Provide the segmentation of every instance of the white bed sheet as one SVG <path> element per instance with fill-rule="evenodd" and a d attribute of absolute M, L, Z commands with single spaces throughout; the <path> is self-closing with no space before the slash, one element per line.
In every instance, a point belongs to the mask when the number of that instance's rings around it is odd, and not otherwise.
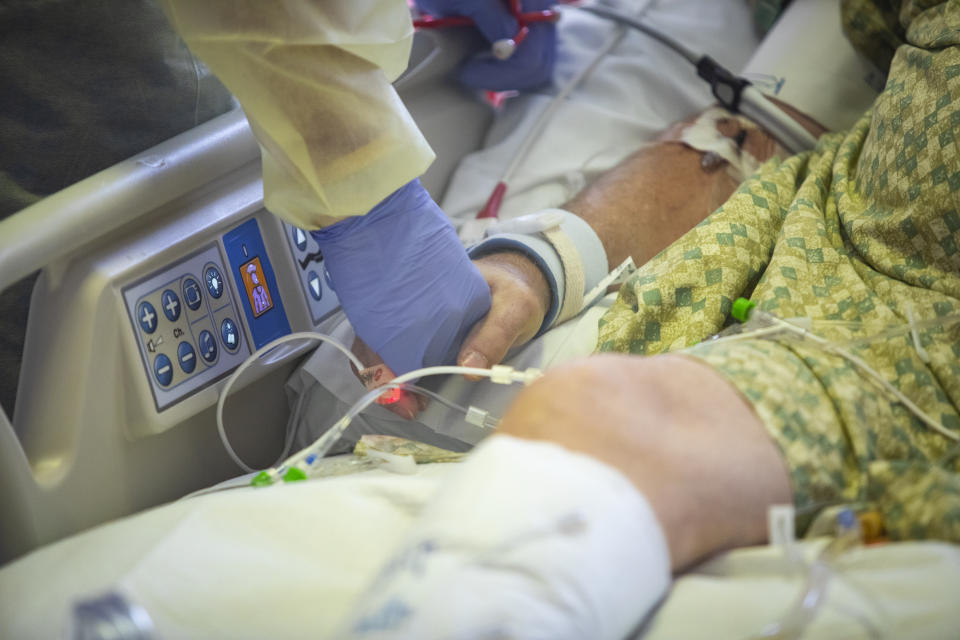
<path fill-rule="evenodd" d="M 72 601 L 117 589 L 149 612 L 161 638 L 326 637 L 388 556 L 449 470 L 449 465 L 421 466 L 415 476 L 399 476 L 380 471 L 260 490 L 240 489 L 170 504 L 93 529 L 37 551 L 0 570 L 0 638 L 63 638 Z M 583 90 L 572 98 L 532 150 L 504 205 L 505 217 L 564 202 L 594 172 L 611 166 L 664 126 L 710 104 L 710 98 L 684 65 L 637 34 L 631 34 Z M 871 638 L 872 628 L 861 621 L 865 617 L 888 638 L 956 638 L 960 629 L 960 609 L 953 604 L 960 589 L 960 548 L 934 543 L 901 543 L 857 551 L 844 558 L 842 579 L 832 584 L 827 602 L 805 638 Z M 803 576 L 786 572 L 777 550 L 764 547 L 727 552 L 676 580 L 670 595 L 640 633 L 645 638 L 734 638 L 751 636 L 783 612 L 798 594 Z M 738 69 L 753 49 L 745 2 L 679 0 L 655 4 L 645 18 Z M 490 148 L 465 160 L 443 204 L 450 213 L 467 217 L 481 205 L 518 138 L 510 133 L 545 101 L 542 96 L 530 96 L 510 107 L 490 134 Z M 609 299 L 543 337 L 512 358 L 514 366 L 550 366 L 593 350 L 597 321 Z M 336 357 L 316 357 L 291 388 L 312 391 L 308 413 L 335 416 L 364 391 Z M 430 407 L 418 427 L 377 408 L 363 430 L 407 435 L 462 450 L 487 434 L 450 418 L 442 407 Z M 577 15 L 565 20 L 561 33 L 579 38 L 560 59 L 560 75 L 567 78 L 612 30 L 598 18 Z M 511 388 L 449 380 L 441 391 L 453 400 L 473 403 L 499 414 L 513 395 Z M 338 318 L 324 327 L 349 342 L 351 330 Z M 804 542 L 808 554 L 814 553 L 822 541 Z M 316 430 L 330 424 L 318 418 Z M 583 122 L 593 123 L 585 137 Z"/>
<path fill-rule="evenodd" d="M 414 476 L 400 476 L 381 471 L 262 489 L 238 489 L 174 503 L 82 533 L 33 553 L 0 571 L 0 638 L 66 638 L 71 602 L 113 589 L 148 610 L 160 638 L 324 638 L 332 632 L 445 477 L 450 465 L 423 465 Z M 871 638 L 871 629 L 881 629 L 885 638 L 956 639 L 960 616 L 954 595 L 960 591 L 960 550 L 947 544 L 902 543 L 858 550 L 843 559 L 841 578 L 831 584 L 827 602 L 804 638 Z M 799 594 L 803 575 L 786 571 L 778 551 L 765 546 L 726 553 L 676 580 L 671 593 L 641 634 L 644 639 L 747 638 L 778 617 Z M 803 543 L 811 556 L 823 540 Z"/>

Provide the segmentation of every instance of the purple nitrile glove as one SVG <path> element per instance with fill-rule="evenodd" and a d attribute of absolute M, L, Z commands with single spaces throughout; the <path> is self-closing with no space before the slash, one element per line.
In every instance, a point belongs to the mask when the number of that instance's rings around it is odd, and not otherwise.
<path fill-rule="evenodd" d="M 466 63 L 460 71 L 460 80 L 471 88 L 499 91 L 515 89 L 531 89 L 551 81 L 556 58 L 556 25 L 548 22 L 529 24 L 530 31 L 527 37 L 517 48 L 514 54 L 507 60 L 499 60 L 488 52 L 479 54 Z M 422 11 L 438 17 L 458 15 L 472 18 L 483 36 L 490 42 L 512 38 L 518 33 L 519 25 L 511 14 L 505 0 L 415 0 Z M 525 12 L 540 11 L 548 8 L 554 4 L 551 0 L 525 0 L 521 9 Z"/>
<path fill-rule="evenodd" d="M 357 335 L 382 357 L 385 362 L 397 375 L 425 366 L 453 363 L 460 347 L 474 323 L 486 314 L 491 304 L 489 286 L 468 257 L 448 219 L 416 178 L 390 195 L 365 215 L 347 218 L 323 229 L 311 232 L 323 254 L 325 264 L 340 302 Z"/>

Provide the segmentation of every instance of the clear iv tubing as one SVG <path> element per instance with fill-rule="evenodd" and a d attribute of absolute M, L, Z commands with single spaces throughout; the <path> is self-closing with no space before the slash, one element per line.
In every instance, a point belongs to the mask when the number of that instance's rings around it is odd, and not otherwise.
<path fill-rule="evenodd" d="M 230 390 L 238 378 L 255 362 L 265 353 L 284 343 L 299 340 L 314 340 L 329 343 L 344 354 L 356 367 L 359 372 L 365 366 L 352 352 L 329 335 L 313 332 L 297 332 L 275 339 L 257 350 L 242 363 L 228 379 L 218 398 L 216 414 L 217 426 L 220 437 L 225 449 L 229 456 L 240 468 L 249 473 L 257 471 L 242 460 L 230 444 L 225 429 L 223 421 L 223 409 Z M 288 453 L 294 439 L 288 422 L 284 448 L 276 462 L 280 462 Z M 301 407 L 302 395 L 291 417 L 291 421 L 298 416 Z"/>
<path fill-rule="evenodd" d="M 828 352 L 846 359 L 877 382 L 929 428 L 952 441 L 960 441 L 960 435 L 949 430 L 932 418 L 865 361 L 838 345 L 815 334 L 807 328 L 798 325 L 769 313 L 753 309 L 750 313 L 746 326 L 752 323 L 762 323 L 768 326 L 729 336 L 720 336 L 715 340 L 729 342 L 780 334 L 786 332 L 803 339 L 808 339 Z M 906 335 L 919 327 L 942 326 L 960 322 L 960 316 L 949 316 L 932 320 L 919 322 L 897 329 L 889 330 L 876 335 L 850 342 L 851 344 L 859 345 L 899 335 Z"/>
<path fill-rule="evenodd" d="M 515 152 L 510 162 L 501 175 L 489 199 L 477 215 L 477 218 L 498 218 L 500 203 L 508 185 L 534 142 L 560 105 L 595 69 L 599 64 L 622 39 L 626 33 L 626 29 L 621 26 L 602 46 L 592 61 L 575 75 L 550 101 L 546 108 L 540 113 Z"/>
<path fill-rule="evenodd" d="M 780 619 L 768 625 L 758 634 L 750 639 L 799 640 L 818 612 L 825 601 L 830 582 L 836 572 L 835 561 L 840 555 L 862 543 L 862 532 L 854 514 L 848 509 L 838 515 L 837 532 L 836 536 L 817 556 L 809 567 L 803 589 L 795 602 Z"/>
<path fill-rule="evenodd" d="M 515 382 L 529 384 L 542 375 L 540 370 L 531 368 L 520 372 L 506 365 L 496 365 L 488 369 L 454 366 L 435 366 L 412 371 L 397 377 L 384 385 L 368 392 L 357 401 L 346 414 L 312 444 L 291 456 L 278 465 L 261 473 L 271 484 L 277 481 L 289 470 L 304 462 L 311 464 L 324 456 L 341 436 L 354 418 L 386 391 L 393 388 L 399 388 L 411 380 L 436 375 L 446 375 L 455 374 L 488 377 L 495 383 L 508 384 Z"/>

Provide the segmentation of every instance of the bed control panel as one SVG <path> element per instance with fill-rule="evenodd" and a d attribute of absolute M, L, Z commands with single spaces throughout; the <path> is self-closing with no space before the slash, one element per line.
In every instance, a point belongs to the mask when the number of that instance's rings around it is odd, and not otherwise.
<path fill-rule="evenodd" d="M 226 281 L 228 271 L 216 244 L 212 244 L 199 252 L 173 264 L 124 289 L 123 296 L 137 339 L 142 359 L 158 412 L 225 375 L 242 362 L 250 352 L 239 323 L 238 309 Z"/>
<path fill-rule="evenodd" d="M 339 301 L 333 289 L 332 283 L 323 262 L 323 256 L 316 242 L 308 232 L 284 222 L 283 224 L 300 282 L 300 288 L 311 313 L 313 324 L 317 324 L 339 307 Z"/>

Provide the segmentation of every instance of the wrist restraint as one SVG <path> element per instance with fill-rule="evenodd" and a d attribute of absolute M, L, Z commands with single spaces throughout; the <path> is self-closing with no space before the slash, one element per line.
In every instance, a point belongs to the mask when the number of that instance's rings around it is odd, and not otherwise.
<path fill-rule="evenodd" d="M 545 209 L 538 212 L 498 223 L 487 230 L 485 239 L 469 248 L 467 253 L 473 259 L 504 251 L 516 251 L 524 254 L 534 262 L 544 275 L 551 292 L 551 302 L 537 335 L 541 334 L 551 327 L 573 317 L 600 297 L 610 285 L 620 282 L 635 271 L 632 260 L 628 259 L 609 274 L 606 253 L 602 243 L 589 224 L 571 212 L 561 209 Z"/>

